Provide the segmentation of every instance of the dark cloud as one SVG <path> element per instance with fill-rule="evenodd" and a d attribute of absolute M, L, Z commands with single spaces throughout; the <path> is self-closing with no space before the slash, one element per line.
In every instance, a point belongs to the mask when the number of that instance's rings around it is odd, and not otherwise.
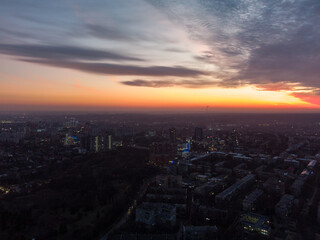
<path fill-rule="evenodd" d="M 30 34 L 14 30 L 4 28 L 0 27 L 0 31 L 3 35 L 4 34 L 15 37 L 20 38 L 32 38 L 34 37 Z"/>
<path fill-rule="evenodd" d="M 73 69 L 81 71 L 86 72 L 97 74 L 116 75 L 121 75 L 144 76 L 164 76 L 187 77 L 194 77 L 202 75 L 207 75 L 208 73 L 199 70 L 191 69 L 179 66 L 172 67 L 158 66 L 153 66 L 145 67 L 133 65 L 116 64 L 106 63 L 87 62 L 65 61 L 57 60 L 53 60 L 19 59 L 23 61 L 41 64 L 65 68 Z"/>
<path fill-rule="evenodd" d="M 293 85 L 291 85 L 287 83 L 281 82 L 275 82 L 277 83 L 273 83 L 259 84 L 255 86 L 259 88 L 258 89 L 265 91 L 280 91 L 285 90 L 290 91 L 294 89 L 296 87 Z"/>
<path fill-rule="evenodd" d="M 304 87 L 317 89 L 320 85 L 320 30 L 318 26 L 320 21 L 320 0 L 263 0 L 259 1 L 237 0 L 227 0 L 223 1 L 215 0 L 186 0 L 190 7 L 186 9 L 176 1 L 165 0 L 161 1 L 147 0 L 154 6 L 166 13 L 168 17 L 185 28 L 188 32 L 191 38 L 206 45 L 210 50 L 194 57 L 197 60 L 216 65 L 219 70 L 230 74 L 221 79 L 223 87 L 234 87 L 246 85 L 255 85 L 264 90 L 290 90 L 294 90 L 294 86 Z"/>
<path fill-rule="evenodd" d="M 175 85 L 174 82 L 166 80 L 158 80 L 150 81 L 138 79 L 130 81 L 122 81 L 121 83 L 125 85 L 139 87 L 151 87 L 156 88 L 167 87 L 171 87 Z"/>
<path fill-rule="evenodd" d="M 75 69 L 81 71 L 99 74 L 122 75 L 145 76 L 165 76 L 188 77 L 193 77 L 208 74 L 202 71 L 179 66 L 168 67 L 164 66 L 151 66 L 147 67 L 135 65 L 130 65 L 95 62 L 86 62 L 89 61 L 105 60 L 122 61 L 143 61 L 142 59 L 126 56 L 110 52 L 86 48 L 65 46 L 30 45 L 0 44 L 0 53 L 19 57 L 20 61 L 30 62 L 48 65 L 65 68 Z"/>
<path fill-rule="evenodd" d="M 214 82 L 216 81 L 200 80 L 179 80 L 181 81 L 175 80 L 147 80 L 137 79 L 135 80 L 129 81 L 125 81 L 121 82 L 122 84 L 130 86 L 141 87 L 148 87 L 157 88 L 168 87 L 179 86 L 189 88 L 202 88 L 216 86 L 220 83 Z"/>
<path fill-rule="evenodd" d="M 274 90 L 282 90 L 291 84 L 314 88 L 320 87 L 320 32 L 316 23 L 320 22 L 320 2 L 312 0 L 302 1 L 262 1 L 263 3 L 259 11 L 261 13 L 255 17 L 252 22 L 240 27 L 239 33 L 234 37 L 241 47 L 247 50 L 248 57 L 243 59 L 241 67 L 237 68 L 238 75 L 226 81 L 235 84 L 239 83 L 259 86 L 270 86 Z M 267 87 L 264 90 L 268 90 L 271 88 Z"/>
<path fill-rule="evenodd" d="M 103 50 L 99 50 L 88 48 L 83 47 L 63 46 L 34 45 L 24 45 L 4 44 L 0 44 L 0 53 L 10 55 L 22 57 L 26 57 L 43 59 L 48 60 L 48 59 L 55 60 L 102 60 L 125 61 L 143 61 L 142 59 L 134 57 L 130 57 L 116 53 L 111 52 Z"/>
<path fill-rule="evenodd" d="M 155 43 L 157 42 L 162 44 L 165 43 L 175 43 L 176 41 L 169 38 L 159 32 L 155 33 L 151 33 L 147 30 L 143 32 L 136 29 L 123 29 L 116 26 L 112 26 L 97 24 L 89 23 L 91 24 L 85 24 L 85 28 L 86 33 L 93 37 L 98 38 L 105 40 L 109 40 L 125 42 L 130 43 L 139 44 L 143 42 L 151 42 Z M 171 48 L 172 52 L 183 52 L 182 50 Z"/>
<path fill-rule="evenodd" d="M 166 48 L 165 50 L 169 52 L 180 53 L 185 53 L 188 51 L 177 48 Z"/>
<path fill-rule="evenodd" d="M 128 34 L 121 31 L 118 31 L 117 28 L 113 27 L 104 26 L 96 24 L 86 24 L 86 28 L 88 29 L 89 34 L 99 38 L 111 40 L 124 40 L 126 41 L 131 40 L 134 38 Z"/>
<path fill-rule="evenodd" d="M 320 87 L 320 32 L 313 26 L 306 25 L 301 27 L 289 40 L 270 44 L 264 44 L 252 51 L 249 59 L 247 68 L 240 71 L 238 78 L 245 80 L 250 84 L 271 83 L 283 82 L 300 84 L 307 87 Z"/>

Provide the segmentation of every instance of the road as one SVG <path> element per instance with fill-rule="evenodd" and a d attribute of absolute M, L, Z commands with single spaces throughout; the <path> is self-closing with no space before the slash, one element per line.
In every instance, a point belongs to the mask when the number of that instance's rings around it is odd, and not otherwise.
<path fill-rule="evenodd" d="M 99 240 L 107 240 L 110 233 L 118 229 L 124 224 L 126 223 L 126 222 L 134 211 L 137 205 L 137 204 L 142 198 L 145 194 L 148 187 L 148 186 L 152 180 L 153 179 L 149 179 L 144 181 L 132 202 L 132 203 L 128 209 L 121 218 L 110 227 L 109 231 L 102 236 Z"/>

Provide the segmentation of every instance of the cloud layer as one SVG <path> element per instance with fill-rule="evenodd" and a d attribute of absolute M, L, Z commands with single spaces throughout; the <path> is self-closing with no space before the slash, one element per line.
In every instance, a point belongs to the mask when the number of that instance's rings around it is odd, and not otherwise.
<path fill-rule="evenodd" d="M 50 60 L 22 59 L 23 61 L 28 62 L 53 66 L 72 69 L 95 74 L 115 75 L 143 76 L 164 76 L 187 77 L 194 77 L 207 74 L 208 73 L 196 70 L 182 67 L 178 66 L 172 67 L 158 66 L 154 66 L 144 67 L 133 65 L 118 64 L 90 62 L 63 61 L 61 60 L 56 61 L 54 60 Z"/>
<path fill-rule="evenodd" d="M 320 2 L 315 0 L 271 0 L 251 1 L 247 0 L 205 1 L 201 0 L 193 1 L 185 1 L 182 5 L 181 1 L 161 1 L 149 0 L 149 2 L 162 11 L 166 13 L 168 17 L 185 27 L 192 38 L 206 45 L 210 49 L 195 57 L 198 60 L 216 65 L 220 71 L 226 73 L 221 80 L 223 85 L 227 87 L 234 87 L 246 85 L 255 85 L 261 90 L 285 90 L 295 92 L 294 96 L 298 97 L 312 94 L 317 96 L 320 85 L 320 30 L 318 26 L 320 19 Z M 304 94 L 300 94 L 303 88 L 307 89 Z M 309 102 L 309 98 L 303 97 L 302 100 Z M 183 4 L 190 5 L 187 9 Z"/>
<path fill-rule="evenodd" d="M 37 45 L 28 45 L 0 44 L 0 53 L 20 57 L 37 58 L 49 60 L 49 59 L 54 60 L 103 60 L 126 61 L 141 61 L 143 60 L 135 57 L 129 57 L 124 55 L 103 50 L 100 50 L 82 47 L 64 46 L 59 46 Z"/>
<path fill-rule="evenodd" d="M 191 0 L 166 0 L 98 1 L 93 4 L 83 0 L 66 2 L 58 0 L 53 2 L 34 4 L 23 1 L 13 1 L 5 0 L 0 11 L 0 27 L 2 34 L 0 38 L 0 53 L 14 57 L 22 61 L 78 70 L 95 74 L 129 76 L 119 81 L 122 85 L 138 87 L 183 87 L 192 88 L 253 86 L 262 91 L 284 91 L 307 102 L 318 104 L 313 97 L 318 95 L 320 87 L 320 30 L 318 26 L 320 21 L 320 1 L 316 0 Z M 140 75 L 148 78 L 139 79 Z"/>
<path fill-rule="evenodd" d="M 179 86 L 189 88 L 202 88 L 216 86 L 219 84 L 217 82 L 205 80 L 182 80 L 178 81 L 172 80 L 152 80 L 134 79 L 136 80 L 129 81 L 125 81 L 121 82 L 122 84 L 130 86 L 141 87 L 150 87 L 154 88 L 169 87 Z"/>

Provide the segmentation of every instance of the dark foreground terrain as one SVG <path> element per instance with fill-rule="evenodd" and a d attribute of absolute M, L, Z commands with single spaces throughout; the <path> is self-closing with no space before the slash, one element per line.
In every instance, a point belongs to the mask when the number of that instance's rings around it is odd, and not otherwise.
<path fill-rule="evenodd" d="M 131 149 L 120 150 L 122 151 L 112 151 L 99 154 L 90 154 L 83 156 L 78 156 L 67 161 L 57 162 L 50 164 L 42 170 L 33 175 L 20 173 L 18 177 L 9 179 L 11 185 L 18 181 L 22 181 L 31 185 L 25 190 L 17 192 L 12 191 L 2 197 L 0 204 L 0 239 L 92 239 L 102 234 L 123 214 L 143 180 L 153 174 L 155 170 L 146 165 L 148 153 L 143 150 Z"/>

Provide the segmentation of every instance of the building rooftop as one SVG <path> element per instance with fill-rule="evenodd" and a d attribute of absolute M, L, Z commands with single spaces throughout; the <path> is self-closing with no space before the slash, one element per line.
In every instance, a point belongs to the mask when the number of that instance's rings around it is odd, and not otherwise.
<path fill-rule="evenodd" d="M 286 207 L 294 198 L 294 196 L 288 194 L 284 194 L 286 195 L 283 195 L 279 202 L 277 204 L 278 207 Z"/>
<path fill-rule="evenodd" d="M 256 189 L 252 192 L 247 196 L 246 196 L 245 200 L 248 201 L 254 201 L 258 198 L 263 194 L 263 191 L 259 189 Z"/>
<path fill-rule="evenodd" d="M 253 213 L 249 213 L 242 215 L 240 219 L 240 223 L 242 224 L 244 229 L 250 231 L 254 231 L 264 235 L 269 235 L 271 230 L 269 218 L 265 216 Z"/>
<path fill-rule="evenodd" d="M 255 175 L 253 174 L 248 174 L 248 175 L 244 177 L 228 188 L 226 189 L 222 192 L 217 195 L 217 197 L 223 199 L 227 198 L 231 195 L 235 193 L 236 191 L 237 190 L 241 188 L 250 181 L 254 180 L 255 179 Z"/>

